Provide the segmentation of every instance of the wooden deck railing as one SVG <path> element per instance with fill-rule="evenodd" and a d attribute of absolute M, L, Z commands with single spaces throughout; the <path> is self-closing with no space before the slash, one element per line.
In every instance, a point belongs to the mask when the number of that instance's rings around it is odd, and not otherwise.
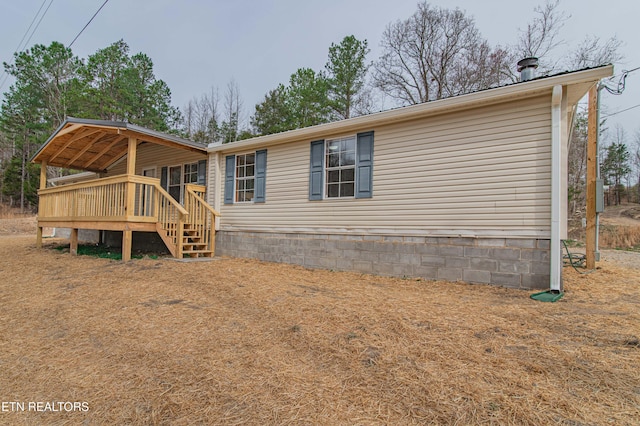
<path fill-rule="evenodd" d="M 39 203 L 38 220 L 66 220 L 70 221 L 95 220 L 122 220 L 126 214 L 125 208 L 126 200 L 126 187 L 127 181 L 126 176 L 117 176 L 117 177 L 101 179 L 88 182 L 67 185 L 60 187 L 41 189 L 39 193 Z"/>
<path fill-rule="evenodd" d="M 213 230 L 215 218 L 218 213 L 204 201 L 205 187 L 197 185 L 187 185 L 185 193 L 185 208 L 181 205 L 161 187 L 159 179 L 132 175 L 120 175 L 112 177 L 40 190 L 38 219 L 42 224 L 53 223 L 57 226 L 73 222 L 78 228 L 85 224 L 90 228 L 99 227 L 101 223 L 122 222 L 154 225 L 174 256 L 179 258 L 183 257 L 183 250 L 185 223 L 189 229 L 196 231 L 202 240 L 207 242 L 207 249 L 213 251 L 215 231 Z"/>
<path fill-rule="evenodd" d="M 162 211 L 168 209 L 178 211 L 186 215 L 186 210 L 165 191 L 161 187 L 158 179 L 132 175 L 117 176 L 57 187 L 43 189 L 39 190 L 39 206 L 38 219 L 50 221 L 117 221 L 140 222 L 158 222 L 159 214 L 169 214 L 172 218 L 177 219 L 176 214 Z M 128 192 L 131 188 L 133 193 L 129 196 Z"/>

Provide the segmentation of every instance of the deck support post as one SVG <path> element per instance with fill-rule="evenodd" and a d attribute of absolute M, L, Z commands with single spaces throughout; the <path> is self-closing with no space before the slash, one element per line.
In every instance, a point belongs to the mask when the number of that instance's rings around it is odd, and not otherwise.
<path fill-rule="evenodd" d="M 184 257 L 183 254 L 184 229 L 185 216 L 181 213 L 178 214 L 177 234 L 176 243 L 177 241 L 176 254 L 176 258 L 181 259 Z"/>
<path fill-rule="evenodd" d="M 39 189 L 46 189 L 47 185 L 47 161 L 42 161 L 40 171 L 40 176 Z"/>
<path fill-rule="evenodd" d="M 128 145 L 126 171 L 127 175 L 130 176 L 135 175 L 135 169 L 137 149 L 137 138 L 130 136 L 128 140 Z M 133 217 L 135 212 L 135 191 L 136 187 L 134 182 L 128 181 L 126 187 L 125 215 L 127 220 Z M 122 258 L 123 262 L 127 262 L 131 260 L 132 242 L 132 232 L 127 225 L 123 231 L 122 250 Z"/>
<path fill-rule="evenodd" d="M 70 240 L 70 254 L 73 255 L 77 255 L 78 245 L 78 230 L 77 228 L 73 228 L 71 229 Z"/>
<path fill-rule="evenodd" d="M 123 262 L 127 262 L 131 260 L 132 242 L 132 230 L 123 230 L 122 253 L 122 258 Z"/>
<path fill-rule="evenodd" d="M 39 189 L 46 189 L 47 183 L 47 161 L 42 161 L 40 171 L 40 178 Z M 43 227 L 38 223 L 37 229 L 36 242 L 36 248 L 42 248 L 42 241 Z"/>
<path fill-rule="evenodd" d="M 130 176 L 135 175 L 136 152 L 137 144 L 137 139 L 134 137 L 129 137 L 128 143 L 128 147 L 126 171 L 127 175 Z M 134 216 L 135 204 L 135 183 L 131 182 L 128 182 L 126 188 L 126 195 L 125 214 L 128 218 Z"/>

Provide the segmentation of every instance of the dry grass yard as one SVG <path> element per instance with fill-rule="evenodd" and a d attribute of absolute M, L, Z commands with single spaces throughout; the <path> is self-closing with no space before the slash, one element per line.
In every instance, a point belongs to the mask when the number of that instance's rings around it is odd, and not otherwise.
<path fill-rule="evenodd" d="M 599 270 L 586 276 L 565 268 L 566 296 L 555 304 L 530 300 L 528 292 L 460 283 L 416 281 L 319 270 L 247 260 L 222 258 L 209 262 L 190 263 L 147 259 L 121 262 L 82 256 L 76 257 L 51 249 L 35 249 L 35 236 L 5 232 L 0 238 L 0 403 L 0 424 L 24 425 L 207 424 L 295 424 L 360 425 L 392 424 L 637 425 L 640 418 L 640 272 L 605 261 Z M 29 411 L 28 402 L 85 402 L 87 410 Z M 8 402 L 24 402 L 25 410 L 12 406 Z"/>

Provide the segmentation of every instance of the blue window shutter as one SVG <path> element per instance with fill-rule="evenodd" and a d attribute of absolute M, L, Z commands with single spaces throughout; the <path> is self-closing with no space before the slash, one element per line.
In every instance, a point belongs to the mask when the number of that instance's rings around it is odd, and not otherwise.
<path fill-rule="evenodd" d="M 168 166 L 167 168 L 166 166 L 161 168 L 160 184 L 163 189 L 168 190 Z"/>
<path fill-rule="evenodd" d="M 205 160 L 201 160 L 198 162 L 197 181 L 198 185 L 205 185 L 206 187 L 206 183 L 207 169 L 206 171 L 207 165 L 207 161 Z"/>
<path fill-rule="evenodd" d="M 234 187 L 235 165 L 235 155 L 226 156 L 225 179 L 224 196 L 224 204 L 232 204 L 234 201 Z"/>
<path fill-rule="evenodd" d="M 266 189 L 266 182 L 267 150 L 260 150 L 256 151 L 255 158 L 255 194 L 253 200 L 256 203 L 264 203 L 266 199 L 265 195 Z"/>
<path fill-rule="evenodd" d="M 374 132 L 370 131 L 371 132 L 360 133 L 357 135 L 357 139 L 356 178 L 355 176 L 356 185 L 355 198 L 372 198 L 373 154 Z"/>
<path fill-rule="evenodd" d="M 323 200 L 324 172 L 324 140 L 319 140 L 311 142 L 310 165 L 309 190 L 309 200 Z"/>

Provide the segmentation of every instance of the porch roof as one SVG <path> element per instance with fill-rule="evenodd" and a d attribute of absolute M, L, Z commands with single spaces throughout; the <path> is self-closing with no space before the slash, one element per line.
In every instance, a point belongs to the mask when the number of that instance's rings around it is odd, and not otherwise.
<path fill-rule="evenodd" d="M 32 162 L 41 163 L 46 161 L 47 165 L 96 172 L 104 172 L 113 164 L 127 154 L 129 136 L 138 139 L 138 145 L 144 143 L 152 143 L 197 152 L 206 153 L 206 146 L 198 143 L 167 134 L 124 122 L 84 119 L 68 117 L 49 138 L 32 158 Z"/>

